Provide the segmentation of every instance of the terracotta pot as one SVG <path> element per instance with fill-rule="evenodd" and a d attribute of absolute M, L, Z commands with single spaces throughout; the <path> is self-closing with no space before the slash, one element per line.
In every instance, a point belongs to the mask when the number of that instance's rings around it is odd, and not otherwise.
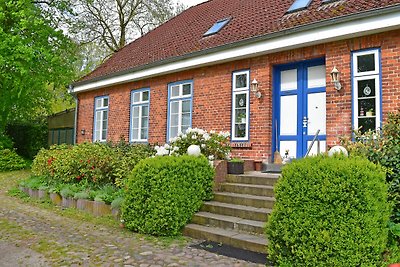
<path fill-rule="evenodd" d="M 103 202 L 94 201 L 93 206 L 93 215 L 96 216 L 101 216 L 111 214 L 111 206 L 106 204 Z"/>
<path fill-rule="evenodd" d="M 58 206 L 60 206 L 62 202 L 62 197 L 57 193 L 50 193 L 50 199 L 52 202 L 54 204 Z"/>
<path fill-rule="evenodd" d="M 48 194 L 47 191 L 43 190 L 38 190 L 38 198 L 40 199 L 44 199 L 48 198 Z"/>
<path fill-rule="evenodd" d="M 394 263 L 389 265 L 387 266 L 389 267 L 400 267 L 400 263 Z"/>

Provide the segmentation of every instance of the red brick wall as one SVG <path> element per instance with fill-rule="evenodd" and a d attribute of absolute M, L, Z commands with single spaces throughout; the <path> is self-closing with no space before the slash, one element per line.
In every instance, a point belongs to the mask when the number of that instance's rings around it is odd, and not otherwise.
<path fill-rule="evenodd" d="M 78 122 L 78 142 L 92 141 L 94 100 L 95 96 L 109 95 L 110 99 L 108 135 L 106 139 L 116 141 L 123 137 L 127 142 L 129 136 L 130 90 L 147 87 L 151 88 L 150 118 L 149 125 L 149 143 L 164 143 L 166 139 L 167 107 L 167 89 L 168 83 L 184 80 L 193 80 L 194 84 L 193 109 L 193 127 L 219 131 L 230 131 L 231 126 L 231 88 L 232 72 L 237 70 L 250 69 L 250 80 L 257 79 L 259 83 L 259 88 L 263 95 L 261 99 L 255 98 L 254 94 L 250 93 L 250 138 L 251 148 L 238 148 L 234 150 L 234 154 L 246 158 L 261 160 L 271 154 L 272 124 L 272 70 L 274 65 L 324 57 L 326 61 L 327 78 L 327 139 L 328 147 L 337 144 L 339 135 L 350 135 L 352 130 L 351 120 L 351 73 L 350 64 L 352 51 L 368 48 L 381 48 L 382 54 L 382 73 L 383 109 L 384 117 L 390 112 L 400 109 L 400 30 L 334 42 L 242 60 L 172 74 L 83 93 L 79 93 Z M 335 66 L 341 71 L 342 90 L 338 93 L 331 84 L 330 71 Z M 80 135 L 81 129 L 86 129 L 86 135 Z"/>

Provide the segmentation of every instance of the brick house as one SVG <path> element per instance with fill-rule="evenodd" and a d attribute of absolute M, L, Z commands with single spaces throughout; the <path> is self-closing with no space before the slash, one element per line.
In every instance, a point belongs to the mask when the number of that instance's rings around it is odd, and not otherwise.
<path fill-rule="evenodd" d="M 400 110 L 400 0 L 212 0 L 190 8 L 147 34 L 124 47 L 96 69 L 71 86 L 71 92 L 78 97 L 77 116 L 77 142 L 90 141 L 116 141 L 122 138 L 130 142 L 164 143 L 189 127 L 220 131 L 230 131 L 234 155 L 259 161 L 271 156 L 277 147 L 282 154 L 288 149 L 290 157 L 303 157 L 315 133 L 320 130 L 321 149 L 325 150 L 338 143 L 338 136 L 351 134 L 353 128 L 372 129 L 380 127 L 388 112 Z M 340 78 L 334 82 L 331 76 L 337 69 Z"/>

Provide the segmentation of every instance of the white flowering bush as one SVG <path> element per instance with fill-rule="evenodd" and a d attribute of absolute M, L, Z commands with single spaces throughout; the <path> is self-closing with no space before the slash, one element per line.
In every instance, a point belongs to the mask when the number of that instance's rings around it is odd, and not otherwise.
<path fill-rule="evenodd" d="M 231 149 L 230 144 L 230 132 L 220 132 L 218 133 L 214 131 L 207 132 L 206 130 L 195 128 L 188 128 L 185 133 L 179 133 L 177 137 L 171 138 L 169 144 L 165 144 L 164 146 L 156 146 L 155 148 L 157 152 L 156 155 L 158 156 L 171 155 L 185 155 L 190 145 L 196 145 L 200 147 L 201 153 L 207 157 L 211 161 L 219 159 L 226 159 L 228 156 Z"/>

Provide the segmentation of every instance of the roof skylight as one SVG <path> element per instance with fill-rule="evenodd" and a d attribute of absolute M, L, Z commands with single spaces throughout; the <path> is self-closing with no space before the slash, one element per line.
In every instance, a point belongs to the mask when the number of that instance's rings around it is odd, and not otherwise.
<path fill-rule="evenodd" d="M 312 1 L 313 0 L 295 0 L 295 1 L 290 7 L 287 12 L 293 12 L 298 11 L 304 9 L 305 9 L 309 6 Z"/>
<path fill-rule="evenodd" d="M 207 36 L 215 34 L 219 32 L 230 20 L 230 18 L 226 18 L 221 20 L 220 20 L 215 23 L 203 36 Z"/>

